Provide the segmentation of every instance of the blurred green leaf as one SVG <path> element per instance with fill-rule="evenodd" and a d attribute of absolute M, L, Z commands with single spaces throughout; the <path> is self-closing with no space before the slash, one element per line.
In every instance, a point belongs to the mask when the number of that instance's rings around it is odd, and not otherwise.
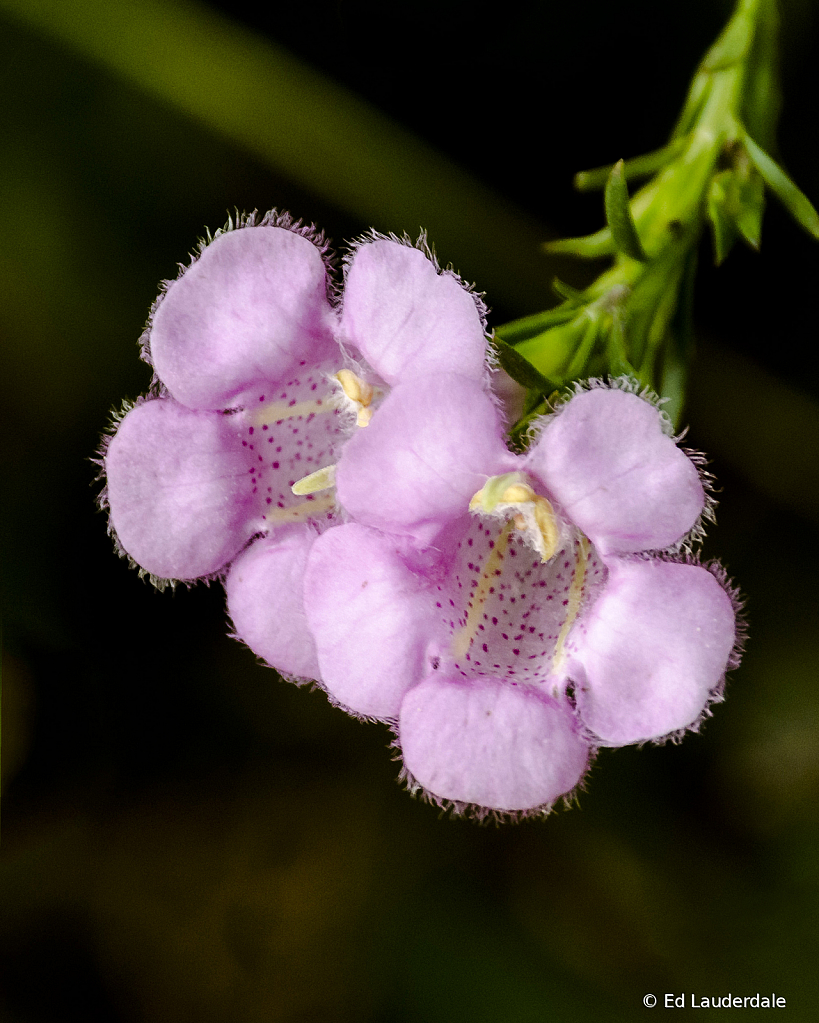
<path fill-rule="evenodd" d="M 552 280 L 552 289 L 559 297 L 578 306 L 584 303 L 585 299 L 584 292 L 569 285 L 555 276 Z"/>
<path fill-rule="evenodd" d="M 629 206 L 629 197 L 623 169 L 624 161 L 620 160 L 613 167 L 605 188 L 605 215 L 615 244 L 620 251 L 636 260 L 645 261 L 647 257 L 641 244 Z"/>
<path fill-rule="evenodd" d="M 367 224 L 377 224 L 380 230 L 417 235 L 422 226 L 462 272 L 480 280 L 482 286 L 524 308 L 546 303 L 542 269 L 531 256 L 548 230 L 385 114 L 285 50 L 193 0 L 131 0 L 122 4 L 99 0 L 0 0 L 0 13 L 51 37 L 218 133 L 229 137 L 282 173 Z"/>
<path fill-rule="evenodd" d="M 736 213 L 732 208 L 735 204 L 732 194 L 735 190 L 735 176 L 733 170 L 725 170 L 714 176 L 709 189 L 707 203 L 708 215 L 712 226 L 716 264 L 721 265 L 733 246 L 738 236 Z"/>
<path fill-rule="evenodd" d="M 687 144 L 687 138 L 677 137 L 666 145 L 649 153 L 623 161 L 623 171 L 626 181 L 652 176 L 683 151 Z M 574 179 L 574 185 L 577 190 L 582 192 L 598 190 L 605 187 L 614 165 L 608 165 L 586 171 L 577 172 Z"/>
<path fill-rule="evenodd" d="M 736 221 L 737 228 L 742 237 L 753 249 L 758 250 L 761 243 L 761 234 L 762 220 L 765 204 L 765 191 L 763 179 L 754 169 L 750 176 L 739 181 L 739 208 Z"/>
<path fill-rule="evenodd" d="M 502 367 L 513 380 L 527 388 L 540 394 L 548 394 L 555 389 L 557 385 L 544 376 L 526 359 L 515 349 L 499 337 L 495 337 L 493 342 L 498 355 L 499 361 Z"/>
<path fill-rule="evenodd" d="M 589 236 L 560 239 L 547 242 L 542 245 L 543 251 L 550 254 L 565 253 L 590 258 L 614 255 L 616 251 L 616 246 L 610 228 L 605 228 Z"/>
<path fill-rule="evenodd" d="M 815 238 L 819 239 L 819 214 L 806 196 L 778 164 L 746 134 L 742 141 L 752 161 L 765 183 L 781 201 L 800 225 Z"/>
<path fill-rule="evenodd" d="M 569 322 L 576 314 L 576 309 L 563 304 L 558 307 L 515 320 L 496 328 L 496 336 L 501 335 L 506 344 L 516 346 L 524 342 L 537 337 L 552 327 Z"/>

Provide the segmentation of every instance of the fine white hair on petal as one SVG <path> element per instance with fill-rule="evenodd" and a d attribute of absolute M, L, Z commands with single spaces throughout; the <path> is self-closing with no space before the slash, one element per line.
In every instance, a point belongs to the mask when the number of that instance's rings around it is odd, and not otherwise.
<path fill-rule="evenodd" d="M 256 210 L 246 213 L 239 213 L 238 208 L 232 217 L 229 213 L 225 225 L 213 231 L 206 227 L 204 236 L 199 239 L 195 248 L 189 255 L 188 263 L 178 263 L 177 278 L 162 280 L 159 285 L 159 292 L 150 309 L 146 323 L 138 341 L 141 359 L 153 368 L 153 359 L 151 354 L 150 339 L 156 314 L 169 288 L 185 274 L 197 261 L 210 244 L 226 233 L 247 228 L 266 227 L 275 227 L 287 230 L 308 240 L 316 247 L 325 265 L 328 301 L 334 306 L 338 304 L 340 297 L 334 274 L 337 263 L 336 255 L 324 233 L 314 224 L 293 218 L 291 214 L 274 208 L 262 215 Z M 166 388 L 154 373 L 150 388 L 158 393 Z"/>
<path fill-rule="evenodd" d="M 437 808 L 454 818 L 462 817 L 473 820 L 482 825 L 516 824 L 529 819 L 544 819 L 557 809 L 558 804 L 562 804 L 566 810 L 579 805 L 580 793 L 587 791 L 587 780 L 597 753 L 597 747 L 589 741 L 589 757 L 586 772 L 574 788 L 553 801 L 523 810 L 502 810 L 438 796 L 418 781 L 404 763 L 397 726 L 393 725 L 394 738 L 389 747 L 394 751 L 393 761 L 401 764 L 397 782 L 404 785 L 409 795 Z"/>
<path fill-rule="evenodd" d="M 551 406 L 551 411 L 532 421 L 525 434 L 525 451 L 529 451 L 536 445 L 546 428 L 563 413 L 574 398 L 581 394 L 595 390 L 616 390 L 635 395 L 655 408 L 663 434 L 673 440 L 696 469 L 703 492 L 704 502 L 701 512 L 689 530 L 673 544 L 646 552 L 671 556 L 692 554 L 703 542 L 707 524 L 713 524 L 716 520 L 717 499 L 714 495 L 714 475 L 706 468 L 710 463 L 704 453 L 681 445 L 688 431 L 686 426 L 677 433 L 663 407 L 667 400 L 631 376 L 622 375 L 608 380 L 597 377 L 575 382 L 572 386 L 571 393 L 559 395 Z"/>
<path fill-rule="evenodd" d="M 475 285 L 464 280 L 450 264 L 442 267 L 437 257 L 434 247 L 429 241 L 426 231 L 422 230 L 417 240 L 413 241 L 410 235 L 406 232 L 399 236 L 392 232 L 385 233 L 372 229 L 350 241 L 342 260 L 342 268 L 345 281 L 350 267 L 359 249 L 365 245 L 378 241 L 387 241 L 421 251 L 433 265 L 437 273 L 454 279 L 474 301 L 485 334 L 490 335 L 487 323 L 489 311 L 485 301 L 485 293 L 477 290 Z"/>

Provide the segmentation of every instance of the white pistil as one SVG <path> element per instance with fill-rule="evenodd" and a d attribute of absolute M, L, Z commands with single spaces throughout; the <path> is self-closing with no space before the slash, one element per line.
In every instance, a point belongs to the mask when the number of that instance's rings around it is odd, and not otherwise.
<path fill-rule="evenodd" d="M 552 661 L 552 674 L 556 674 L 565 658 L 564 647 L 566 639 L 579 613 L 589 554 L 589 543 L 586 537 L 581 533 L 576 543 L 579 549 L 570 587 L 567 610 L 567 615 L 559 634 Z"/>
<path fill-rule="evenodd" d="M 291 489 L 294 495 L 303 496 L 327 490 L 335 485 L 335 463 L 316 471 L 302 478 L 292 485 Z"/>
<path fill-rule="evenodd" d="M 509 536 L 513 527 L 512 522 L 507 522 L 502 528 L 486 561 L 468 613 L 465 625 L 454 633 L 452 644 L 453 657 L 461 658 L 465 655 L 477 632 L 481 614 L 494 582 L 501 573 L 501 564 L 508 546 Z"/>
<path fill-rule="evenodd" d="M 329 494 L 314 500 L 305 501 L 289 507 L 283 508 L 268 509 L 264 515 L 265 523 L 270 524 L 280 524 L 292 522 L 304 522 L 334 508 L 335 504 L 335 494 Z"/>

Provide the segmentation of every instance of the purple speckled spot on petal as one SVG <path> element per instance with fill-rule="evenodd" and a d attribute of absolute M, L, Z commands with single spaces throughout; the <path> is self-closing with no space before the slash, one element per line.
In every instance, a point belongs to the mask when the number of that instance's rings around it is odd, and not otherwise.
<path fill-rule="evenodd" d="M 247 483 L 260 519 L 260 528 L 274 528 L 287 518 L 287 510 L 313 502 L 320 508 L 315 517 L 322 518 L 327 514 L 322 501 L 324 493 L 297 497 L 292 493 L 291 486 L 304 477 L 333 463 L 337 457 L 339 444 L 347 433 L 342 415 L 333 403 L 333 389 L 327 378 L 338 368 L 332 362 L 318 367 L 298 366 L 290 378 L 266 390 L 260 395 L 255 392 L 242 396 L 243 411 L 236 415 L 243 445 L 251 457 Z"/>
<path fill-rule="evenodd" d="M 444 616 L 453 638 L 454 648 L 470 627 L 470 613 L 472 634 L 468 649 L 454 658 L 453 671 L 465 678 L 488 676 L 524 683 L 543 683 L 552 676 L 555 656 L 562 629 L 570 613 L 569 593 L 579 570 L 584 572 L 578 593 L 577 611 L 581 612 L 595 600 L 605 579 L 605 571 L 594 548 L 590 547 L 587 559 L 583 567 L 579 540 L 575 540 L 545 564 L 516 531 L 511 534 L 508 545 L 502 554 L 494 553 L 501 530 L 494 522 L 489 528 L 482 520 L 472 519 L 465 534 L 459 540 L 449 576 L 438 584 L 437 591 L 450 613 Z M 489 565 L 484 587 L 487 596 L 480 608 L 480 589 Z M 572 650 L 570 631 L 564 638 L 564 651 Z"/>

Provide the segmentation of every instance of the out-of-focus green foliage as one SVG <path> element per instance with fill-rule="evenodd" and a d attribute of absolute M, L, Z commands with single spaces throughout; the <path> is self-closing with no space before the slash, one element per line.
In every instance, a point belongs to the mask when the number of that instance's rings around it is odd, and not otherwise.
<path fill-rule="evenodd" d="M 378 224 L 381 231 L 417 235 L 422 224 L 439 245 L 482 278 L 484 287 L 497 286 L 522 303 L 547 294 L 531 254 L 545 230 L 508 201 L 408 131 L 269 39 L 263 40 L 211 10 L 175 0 L 133 0 L 121 5 L 99 0 L 0 0 L 0 11 L 74 50 L 77 54 L 242 147 L 285 176 L 364 223 Z"/>
<path fill-rule="evenodd" d="M 199 26 L 172 39 L 135 20 L 145 4 L 110 5 L 110 17 L 133 17 L 130 37 L 81 20 L 82 4 L 32 1 L 28 24 L 0 3 L 0 380 L 2 384 L 0 543 L 3 628 L 3 842 L 0 848 L 0 1022 L 25 1023 L 65 1020 L 434 1023 L 633 1020 L 647 992 L 717 995 L 774 991 L 787 997 L 788 1020 L 813 1020 L 819 994 L 814 969 L 819 908 L 819 793 L 816 576 L 819 571 L 816 382 L 804 345 L 816 336 L 811 296 L 819 261 L 772 202 L 761 254 L 739 250 L 715 273 L 702 261 L 695 315 L 702 341 L 691 375 L 689 443 L 711 452 L 720 487 L 719 523 L 704 553 L 723 557 L 747 596 L 751 631 L 747 657 L 710 722 L 679 746 L 603 752 L 576 809 L 505 830 L 445 819 L 398 788 L 383 727 L 363 727 L 329 706 L 323 695 L 284 684 L 230 639 L 217 588 L 157 594 L 115 557 L 94 501 L 92 454 L 112 408 L 146 390 L 150 370 L 137 360 L 137 340 L 160 279 L 171 277 L 206 225 L 217 228 L 230 210 L 279 206 L 321 224 L 338 243 L 365 230 L 428 227 L 442 259 L 474 278 L 509 320 L 540 308 L 511 281 L 521 265 L 544 288 L 556 269 L 519 241 L 508 266 L 492 238 L 455 207 L 440 230 L 426 217 L 452 193 L 443 159 L 404 222 L 377 187 L 361 211 L 267 155 L 290 135 L 268 131 L 265 94 L 245 99 L 243 52 L 273 53 L 294 43 L 298 10 L 280 8 L 273 42 L 244 30 L 214 36 L 220 64 L 203 63 L 194 44 L 224 22 L 197 4 L 155 3 L 156 19 Z M 572 169 L 601 160 L 623 137 L 622 151 L 641 152 L 669 125 L 694 62 L 729 13 L 729 4 L 692 0 L 681 9 L 651 0 L 499 9 L 491 26 L 464 5 L 449 28 L 440 2 L 400 10 L 404 30 L 352 49 L 357 26 L 373 16 L 352 2 L 310 7 L 315 45 L 336 33 L 351 66 L 389 54 L 364 68 L 387 103 L 408 90 L 439 145 L 470 117 L 478 119 L 467 179 L 484 178 L 526 210 L 526 231 L 600 216 L 600 203 L 569 192 Z M 807 194 L 819 193 L 819 157 L 807 126 L 818 99 L 811 55 L 817 25 L 807 3 L 788 5 L 782 152 Z M 210 120 L 147 85 L 154 67 L 128 56 L 147 35 L 178 71 L 177 87 L 222 113 Z M 611 112 L 607 55 L 613 46 L 628 101 Z M 547 121 L 565 143 L 532 171 Z M 665 50 L 639 53 L 631 25 L 641 20 Z M 399 159 L 381 179 L 406 197 L 410 172 Z M 459 95 L 443 59 L 423 62 L 427 50 L 447 54 L 464 84 Z M 86 49 L 56 36 L 58 24 L 88 36 Z M 414 65 L 397 57 L 420 39 L 425 47 Z M 637 100 L 666 104 L 642 122 Z M 97 54 L 105 45 L 119 54 L 116 70 Z M 557 269 L 578 290 L 589 282 Z M 472 91 L 485 105 L 471 114 Z"/>
<path fill-rule="evenodd" d="M 692 314 L 696 268 L 702 233 L 709 221 L 713 232 L 715 262 L 719 267 L 739 237 L 759 250 L 766 185 L 810 235 L 819 241 L 819 215 L 804 193 L 748 133 L 752 129 L 763 139 L 773 139 L 781 100 L 776 76 L 778 25 L 776 0 L 739 0 L 730 20 L 697 67 L 668 145 L 643 156 L 575 175 L 575 185 L 582 190 L 603 188 L 606 227 L 591 235 L 548 242 L 545 250 L 588 258 L 612 256 L 614 264 L 583 291 L 569 290 L 558 280 L 555 289 L 564 300 L 554 315 L 563 314 L 557 322 L 545 322 L 540 332 L 529 333 L 530 318 L 498 328 L 506 343 L 519 337 L 516 361 L 501 347 L 500 361 L 509 374 L 528 389 L 523 418 L 511 429 L 514 438 L 527 428 L 533 411 L 542 413 L 555 377 L 561 387 L 593 375 L 628 375 L 666 400 L 666 411 L 676 428 L 683 412 L 688 370 L 693 351 Z M 549 377 L 547 390 L 531 386 L 525 361 Z M 626 179 L 650 176 L 631 201 Z"/>

